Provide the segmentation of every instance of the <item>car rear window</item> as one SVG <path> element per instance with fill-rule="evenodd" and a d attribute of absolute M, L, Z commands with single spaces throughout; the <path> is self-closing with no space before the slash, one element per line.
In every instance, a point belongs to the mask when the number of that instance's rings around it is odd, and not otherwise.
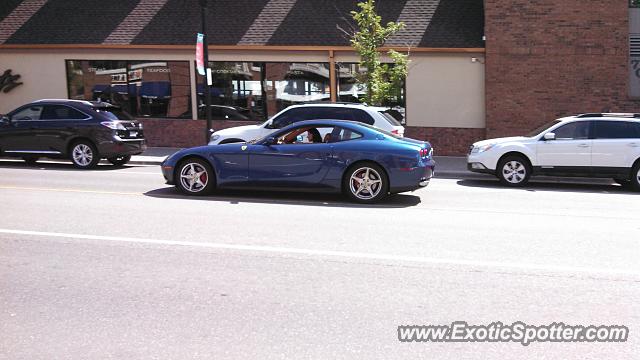
<path fill-rule="evenodd" d="M 92 107 L 96 112 L 105 116 L 112 120 L 135 120 L 130 114 L 123 110 L 119 108 L 115 107 Z"/>
<path fill-rule="evenodd" d="M 399 111 L 392 109 L 386 109 L 388 110 L 380 111 L 380 112 L 383 116 L 391 125 L 396 126 L 401 126 L 404 122 L 404 117 Z"/>

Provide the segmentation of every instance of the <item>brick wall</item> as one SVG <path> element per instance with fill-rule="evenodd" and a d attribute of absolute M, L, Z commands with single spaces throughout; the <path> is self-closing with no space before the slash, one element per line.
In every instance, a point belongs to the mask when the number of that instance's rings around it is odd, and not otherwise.
<path fill-rule="evenodd" d="M 205 120 L 154 119 L 147 118 L 139 118 L 145 128 L 145 136 L 149 147 L 189 147 L 203 145 L 204 141 L 206 124 Z M 485 129 L 443 128 L 406 127 L 404 136 L 420 140 L 428 141 L 433 145 L 437 155 L 463 155 L 467 153 L 469 147 L 473 142 L 485 139 Z M 260 124 L 262 122 L 242 121 L 233 121 L 213 120 L 213 129 L 219 130 L 231 127 L 256 124 Z"/>
<path fill-rule="evenodd" d="M 590 0 L 485 0 L 486 68 L 486 106 L 487 137 L 495 137 L 521 134 L 555 118 L 578 113 L 608 110 L 614 112 L 640 112 L 640 102 L 628 99 L 628 2 L 621 0 L 612 1 Z"/>
<path fill-rule="evenodd" d="M 142 118 L 138 118 L 143 123 L 148 146 L 155 147 L 189 147 L 203 145 L 205 144 L 205 138 L 206 120 L 200 120 L 158 119 Z M 233 121 L 213 120 L 213 128 L 216 130 L 238 126 L 257 124 L 262 122 L 242 121 Z"/>
<path fill-rule="evenodd" d="M 457 128 L 416 127 L 405 127 L 405 136 L 416 139 L 430 142 L 434 149 L 435 155 L 455 156 L 466 155 L 471 144 L 477 141 L 485 139 L 486 134 L 485 129 Z"/>
<path fill-rule="evenodd" d="M 206 126 L 206 120 L 151 119 L 147 118 L 138 118 L 144 125 L 144 131 L 148 146 L 171 147 L 187 147 L 204 145 L 204 133 Z M 405 136 L 415 139 L 429 141 L 433 146 L 437 155 L 465 155 L 471 144 L 485 138 L 485 129 L 433 128 L 408 126 L 405 130 Z M 213 120 L 213 129 L 220 130 L 236 126 L 261 124 L 263 122 L 245 121 L 235 121 Z"/>

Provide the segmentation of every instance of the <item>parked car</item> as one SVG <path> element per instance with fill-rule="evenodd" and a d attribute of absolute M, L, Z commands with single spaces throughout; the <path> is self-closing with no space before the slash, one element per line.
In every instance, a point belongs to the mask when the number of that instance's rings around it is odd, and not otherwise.
<path fill-rule="evenodd" d="M 236 106 L 218 105 L 211 105 L 212 119 L 217 120 L 233 120 L 250 121 L 255 120 L 253 115 L 248 109 Z M 199 118 L 206 118 L 206 105 L 203 104 L 198 107 Z"/>
<path fill-rule="evenodd" d="M 532 175 L 572 176 L 613 178 L 620 184 L 631 185 L 640 191 L 640 114 L 618 114 L 588 113 L 580 115 L 558 119 L 535 130 L 525 136 L 491 139 L 474 143 L 471 147 L 468 156 L 468 168 L 472 171 L 496 175 L 503 184 L 511 186 L 523 186 Z"/>
<path fill-rule="evenodd" d="M 217 188 L 230 188 L 303 191 L 343 192 L 356 202 L 369 203 L 381 200 L 388 194 L 415 190 L 428 184 L 434 172 L 435 163 L 432 158 L 432 149 L 429 143 L 401 137 L 366 124 L 349 121 L 333 120 L 315 120 L 294 123 L 261 139 L 246 143 L 232 143 L 215 146 L 203 146 L 182 150 L 168 157 L 161 165 L 163 175 L 168 184 L 172 184 L 185 194 L 194 195 L 206 194 Z M 324 130 L 326 134 L 322 139 L 319 134 Z"/>
<path fill-rule="evenodd" d="M 311 120 L 332 119 L 356 121 L 373 126 L 400 136 L 404 136 L 404 128 L 398 119 L 403 117 L 398 110 L 353 103 L 314 103 L 310 104 L 295 105 L 288 107 L 260 125 L 251 125 L 229 128 L 217 131 L 212 134 L 209 145 L 213 145 L 237 142 L 244 142 L 263 137 L 281 128 L 300 121 Z"/>
<path fill-rule="evenodd" d="M 50 100 L 39 100 L 20 107 L 2 117 L 0 121 L 0 155 L 8 157 L 19 157 L 28 162 L 36 162 L 40 157 L 61 158 L 69 158 L 77 168 L 93 168 L 103 157 L 115 165 L 122 165 L 127 163 L 133 155 L 142 153 L 146 148 L 143 126 L 120 108 L 107 103 L 75 100 L 54 99 Z"/>

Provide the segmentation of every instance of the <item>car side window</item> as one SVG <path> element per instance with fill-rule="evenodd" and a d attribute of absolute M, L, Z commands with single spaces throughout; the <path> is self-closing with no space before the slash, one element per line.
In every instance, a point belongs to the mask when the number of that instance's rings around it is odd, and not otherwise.
<path fill-rule="evenodd" d="M 273 128 L 282 128 L 296 122 L 304 120 L 308 120 L 307 115 L 309 109 L 301 108 L 295 108 L 290 110 L 286 111 L 279 116 L 273 120 L 272 125 Z"/>
<path fill-rule="evenodd" d="M 375 121 L 367 112 L 359 109 L 350 109 L 351 114 L 352 118 L 351 120 L 367 124 L 369 125 L 373 125 Z"/>
<path fill-rule="evenodd" d="M 335 134 L 334 140 L 335 142 L 342 141 L 346 141 L 358 139 L 363 137 L 363 135 L 355 131 L 344 128 L 341 128 L 337 127 L 335 128 L 340 131 L 334 132 Z"/>
<path fill-rule="evenodd" d="M 45 105 L 41 116 L 41 120 L 79 120 L 86 119 L 88 116 L 84 114 L 79 111 L 67 106 L 61 105 Z"/>
<path fill-rule="evenodd" d="M 589 132 L 590 122 L 586 121 L 580 121 L 571 123 L 561 126 L 553 131 L 556 135 L 556 139 L 561 140 L 570 140 L 589 139 Z"/>
<path fill-rule="evenodd" d="M 39 120 L 41 119 L 41 115 L 43 111 L 43 106 L 39 105 L 32 105 L 34 106 L 29 106 L 18 111 L 11 116 L 11 120 L 20 121 L 24 121 Z"/>
<path fill-rule="evenodd" d="M 334 128 L 329 126 L 303 126 L 294 129 L 286 133 L 279 136 L 277 140 L 277 144 L 311 144 L 327 142 L 328 137 L 334 130 Z"/>
<path fill-rule="evenodd" d="M 596 121 L 594 128 L 594 139 L 619 139 L 640 138 L 640 123 L 617 121 Z"/>

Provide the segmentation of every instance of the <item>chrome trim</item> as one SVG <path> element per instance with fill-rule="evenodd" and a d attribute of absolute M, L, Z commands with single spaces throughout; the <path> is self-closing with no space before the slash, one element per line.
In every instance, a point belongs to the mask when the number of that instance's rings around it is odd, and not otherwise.
<path fill-rule="evenodd" d="M 61 154 L 61 152 L 57 151 L 45 151 L 27 150 L 5 150 L 4 153 L 19 153 L 38 154 Z"/>
<path fill-rule="evenodd" d="M 115 136 L 116 140 L 116 141 L 127 142 L 142 142 L 146 140 L 144 138 L 138 139 L 125 139 L 118 137 L 120 136 Z"/>

